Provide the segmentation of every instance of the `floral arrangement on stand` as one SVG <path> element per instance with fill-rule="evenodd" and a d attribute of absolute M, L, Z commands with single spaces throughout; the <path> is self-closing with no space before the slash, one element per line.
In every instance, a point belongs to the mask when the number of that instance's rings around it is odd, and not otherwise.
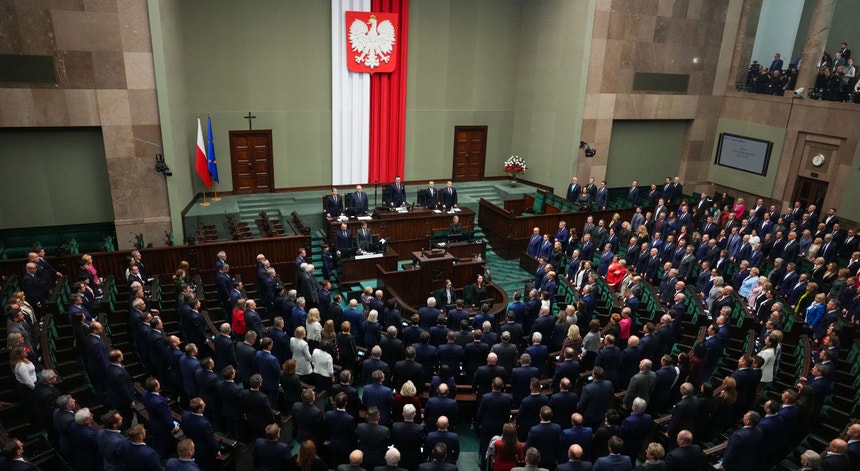
<path fill-rule="evenodd" d="M 518 176 L 525 173 L 527 169 L 527 167 L 524 159 L 520 157 L 515 155 L 508 158 L 504 163 L 504 170 L 511 178 L 512 185 L 516 182 Z"/>

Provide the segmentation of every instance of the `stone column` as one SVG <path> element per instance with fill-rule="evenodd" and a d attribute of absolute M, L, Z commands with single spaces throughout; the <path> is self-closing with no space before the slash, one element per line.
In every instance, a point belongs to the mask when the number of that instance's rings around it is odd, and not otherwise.
<path fill-rule="evenodd" d="M 750 63 L 754 43 L 758 26 L 763 0 L 744 0 L 740 16 L 731 67 L 730 77 L 734 77 L 734 82 L 727 85 L 733 90 L 736 82 L 745 82 Z"/>
<path fill-rule="evenodd" d="M 820 61 L 829 36 L 829 27 L 833 17 L 837 0 L 816 0 L 802 54 L 801 67 L 798 72 L 797 88 L 805 87 L 808 91 L 814 86 Z"/>

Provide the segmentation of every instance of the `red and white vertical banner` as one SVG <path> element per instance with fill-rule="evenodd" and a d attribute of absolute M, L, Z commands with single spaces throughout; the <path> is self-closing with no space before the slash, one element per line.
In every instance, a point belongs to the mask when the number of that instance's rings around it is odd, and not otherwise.
<path fill-rule="evenodd" d="M 408 0 L 333 0 L 332 15 L 333 98 L 332 113 L 332 180 L 334 185 L 370 182 L 389 182 L 404 171 L 406 97 L 406 62 L 408 10 Z"/>
<path fill-rule="evenodd" d="M 340 185 L 366 183 L 368 179 L 370 126 L 370 75 L 365 73 L 357 73 L 349 71 L 345 58 L 350 46 L 347 34 L 346 11 L 370 11 L 370 0 L 332 0 L 332 185 Z"/>

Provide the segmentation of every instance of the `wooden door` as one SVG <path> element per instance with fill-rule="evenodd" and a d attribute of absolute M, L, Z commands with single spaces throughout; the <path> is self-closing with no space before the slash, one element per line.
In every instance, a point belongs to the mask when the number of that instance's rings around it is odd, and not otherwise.
<path fill-rule="evenodd" d="M 487 126 L 455 126 L 455 132 L 453 158 L 453 181 L 477 181 L 482 179 L 484 175 L 486 152 Z"/>
<path fill-rule="evenodd" d="M 827 193 L 828 183 L 826 182 L 803 177 L 797 177 L 793 195 L 792 202 L 799 200 L 804 208 L 809 205 L 812 204 L 819 208 L 823 208 L 823 203 Z"/>
<path fill-rule="evenodd" d="M 229 131 L 233 184 L 233 193 L 238 195 L 245 194 L 274 192 L 274 186 L 272 169 L 273 165 L 272 130 L 255 130 L 253 131 Z"/>

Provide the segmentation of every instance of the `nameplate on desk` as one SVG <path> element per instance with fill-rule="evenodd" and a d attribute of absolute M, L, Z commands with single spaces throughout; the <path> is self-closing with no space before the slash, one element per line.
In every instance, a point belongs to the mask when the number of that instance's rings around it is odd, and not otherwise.
<path fill-rule="evenodd" d="M 408 208 L 404 207 L 397 207 L 396 209 L 395 207 L 395 212 L 401 213 L 405 213 L 408 212 Z"/>
<path fill-rule="evenodd" d="M 369 259 L 376 258 L 381 258 L 385 255 L 381 253 L 366 253 L 364 254 L 359 254 L 354 257 L 355 260 Z"/>
<path fill-rule="evenodd" d="M 370 221 L 373 219 L 372 216 L 358 216 L 357 219 L 363 221 Z"/>
<path fill-rule="evenodd" d="M 432 211 L 437 214 L 441 214 L 442 212 L 443 211 L 437 209 Z"/>

